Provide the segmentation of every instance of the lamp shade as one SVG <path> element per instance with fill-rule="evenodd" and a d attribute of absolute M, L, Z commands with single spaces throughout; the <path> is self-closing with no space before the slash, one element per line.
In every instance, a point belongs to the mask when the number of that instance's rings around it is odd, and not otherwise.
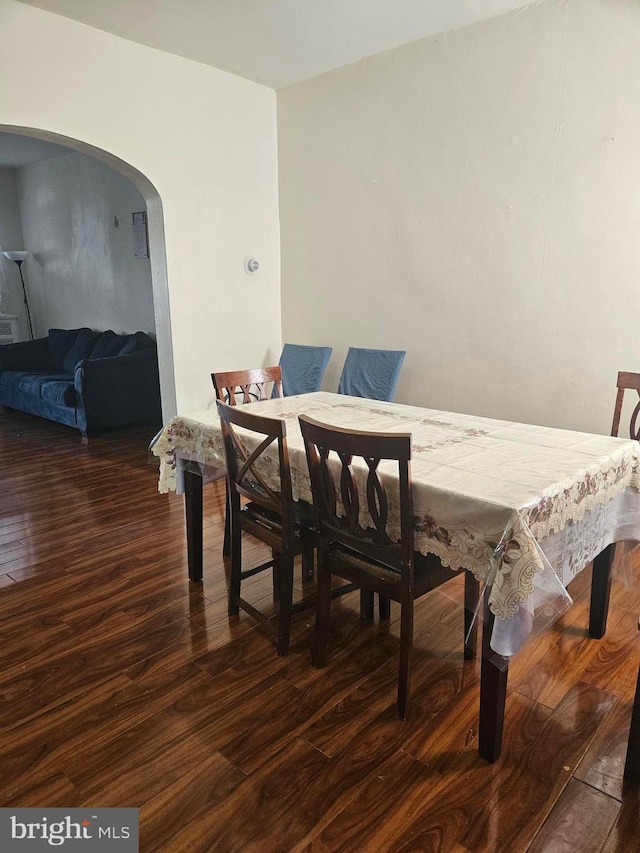
<path fill-rule="evenodd" d="M 14 261 L 24 261 L 30 252 L 27 251 L 3 251 L 4 256 L 8 259 Z"/>

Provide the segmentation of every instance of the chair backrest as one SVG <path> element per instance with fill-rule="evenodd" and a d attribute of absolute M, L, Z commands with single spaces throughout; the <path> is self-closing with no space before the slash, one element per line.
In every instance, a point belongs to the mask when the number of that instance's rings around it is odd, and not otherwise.
<path fill-rule="evenodd" d="M 285 343 L 279 362 L 282 372 L 282 383 L 283 393 L 285 397 L 299 394 L 316 392 L 320 390 L 322 382 L 332 351 L 331 347 L 303 345 Z"/>
<path fill-rule="evenodd" d="M 280 366 L 273 366 L 264 368 L 212 373 L 211 376 L 217 400 L 224 402 L 232 406 L 259 401 L 267 400 L 272 396 L 283 397 L 282 382 L 282 374 Z"/>
<path fill-rule="evenodd" d="M 376 400 L 393 401 L 400 371 L 406 354 L 406 351 L 367 349 L 350 347 L 344 364 L 337 393 Z"/>
<path fill-rule="evenodd" d="M 237 510 L 241 496 L 281 516 L 284 536 L 293 530 L 293 503 L 285 421 L 277 418 L 269 418 L 249 413 L 240 406 L 233 406 L 217 401 L 224 444 L 231 499 Z M 268 470 L 270 479 L 274 477 L 279 481 L 276 487 L 268 484 L 264 472 Z M 277 444 L 277 455 L 271 451 L 268 459 L 263 458 L 273 444 Z"/>
<path fill-rule="evenodd" d="M 611 433 L 612 436 L 618 436 L 619 426 L 625 390 L 635 390 L 640 398 L 640 374 L 627 372 L 619 372 L 617 380 L 617 393 L 613 419 Z M 640 441 L 640 424 L 638 420 L 640 413 L 640 399 L 634 409 L 631 415 L 630 422 L 630 437 Z"/>
<path fill-rule="evenodd" d="M 414 534 L 413 505 L 411 483 L 411 435 L 406 433 L 393 434 L 345 430 L 327 425 L 301 415 L 299 421 L 304 442 L 311 482 L 313 500 L 320 536 L 326 540 L 336 542 L 399 571 L 413 569 Z M 397 461 L 397 480 L 395 471 L 383 479 L 378 467 L 383 460 Z M 389 535 L 390 516 L 400 520 L 400 539 Z M 337 495 L 342 506 L 343 516 L 338 515 Z M 392 487 L 392 503 L 390 503 L 387 487 Z M 361 526 L 364 519 L 367 526 Z"/>

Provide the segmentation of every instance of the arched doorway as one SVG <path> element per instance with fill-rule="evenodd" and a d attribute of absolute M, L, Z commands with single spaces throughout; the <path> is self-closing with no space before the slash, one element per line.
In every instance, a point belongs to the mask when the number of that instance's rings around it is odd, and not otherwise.
<path fill-rule="evenodd" d="M 93 158 L 107 166 L 132 183 L 141 194 L 146 204 L 149 238 L 151 273 L 158 353 L 163 416 L 165 422 L 176 413 L 176 400 L 170 318 L 163 214 L 161 198 L 155 187 L 147 177 L 133 166 L 106 151 L 79 140 L 36 128 L 0 124 L 0 132 L 38 139 L 59 145 Z"/>

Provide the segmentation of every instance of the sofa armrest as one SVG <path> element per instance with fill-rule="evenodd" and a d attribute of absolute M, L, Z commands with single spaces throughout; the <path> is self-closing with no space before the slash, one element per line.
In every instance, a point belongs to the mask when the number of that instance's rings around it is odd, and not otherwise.
<path fill-rule="evenodd" d="M 161 421 L 160 391 L 156 348 L 148 348 L 126 355 L 93 360 L 84 359 L 75 367 L 74 384 L 79 400 L 86 417 L 86 430 L 88 434 L 113 426 L 154 420 Z"/>
<path fill-rule="evenodd" d="M 21 370 L 37 372 L 46 372 L 48 368 L 49 352 L 49 346 L 48 337 L 0 346 L 0 371 L 13 370 Z"/>

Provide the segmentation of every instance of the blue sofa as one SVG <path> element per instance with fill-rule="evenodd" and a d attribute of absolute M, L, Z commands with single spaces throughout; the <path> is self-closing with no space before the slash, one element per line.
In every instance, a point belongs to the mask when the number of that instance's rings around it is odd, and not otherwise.
<path fill-rule="evenodd" d="M 161 409 L 156 342 L 143 332 L 119 336 L 112 331 L 99 332 L 84 328 L 71 330 L 50 329 L 47 337 L 0 347 L 0 404 L 59 422 L 79 429 L 85 439 L 108 428 L 150 421 L 161 422 Z"/>

